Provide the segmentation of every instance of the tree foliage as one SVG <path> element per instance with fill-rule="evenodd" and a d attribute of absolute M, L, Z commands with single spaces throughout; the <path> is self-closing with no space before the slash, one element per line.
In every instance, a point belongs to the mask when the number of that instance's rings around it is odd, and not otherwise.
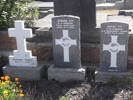
<path fill-rule="evenodd" d="M 24 20 L 25 22 L 26 27 L 33 27 L 35 25 L 34 20 L 38 18 L 38 11 L 36 7 L 33 7 L 28 4 L 33 0 L 0 0 L 0 30 L 3 30 L 13 26 L 14 20 Z"/>

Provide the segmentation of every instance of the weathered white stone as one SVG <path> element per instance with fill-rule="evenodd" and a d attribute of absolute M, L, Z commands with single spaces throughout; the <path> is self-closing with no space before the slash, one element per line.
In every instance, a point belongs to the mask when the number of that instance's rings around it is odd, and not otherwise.
<path fill-rule="evenodd" d="M 8 31 L 9 37 L 15 37 L 16 39 L 17 49 L 19 50 L 14 50 L 13 54 L 15 54 L 10 56 L 9 57 L 9 64 L 10 66 L 14 66 L 19 67 L 19 66 L 26 67 L 36 67 L 37 65 L 37 58 L 32 56 L 31 51 L 27 50 L 26 43 L 26 38 L 28 38 L 32 37 L 32 30 L 30 29 L 24 28 L 24 21 L 15 21 L 15 28 L 9 28 Z"/>

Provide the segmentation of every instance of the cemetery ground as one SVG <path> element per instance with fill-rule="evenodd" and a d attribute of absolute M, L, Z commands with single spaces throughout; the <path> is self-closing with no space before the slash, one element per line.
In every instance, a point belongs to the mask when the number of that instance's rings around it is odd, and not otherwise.
<path fill-rule="evenodd" d="M 130 80 L 124 81 L 120 81 L 113 79 L 108 83 L 106 84 L 101 83 L 97 83 L 93 86 L 92 86 L 87 82 L 68 82 L 62 83 L 52 80 L 54 81 L 41 80 L 37 82 L 24 82 L 24 90 L 26 93 L 25 97 L 26 99 L 27 100 L 132 100 L 133 98 L 133 85 L 130 84 Z M 61 99 L 61 97 L 67 97 L 70 99 Z"/>
<path fill-rule="evenodd" d="M 61 82 L 53 80 L 47 80 L 46 78 L 38 81 L 20 81 L 22 85 L 22 88 L 24 92 L 25 96 L 24 95 L 24 100 L 133 100 L 133 79 L 130 77 L 124 77 L 121 79 L 115 78 L 117 77 L 112 77 L 107 83 L 103 83 L 97 82 L 95 83 L 86 81 L 80 82 L 82 81 L 75 81 Z M 8 59 L 4 57 L 1 57 L 0 63 L 1 67 L 7 64 L 8 63 Z M 47 77 L 46 75 L 45 77 Z"/>

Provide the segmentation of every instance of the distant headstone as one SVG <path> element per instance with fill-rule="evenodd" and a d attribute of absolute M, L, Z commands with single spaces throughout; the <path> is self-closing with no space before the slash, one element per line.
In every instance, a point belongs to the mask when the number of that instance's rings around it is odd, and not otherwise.
<path fill-rule="evenodd" d="M 125 8 L 132 9 L 133 9 L 133 0 L 125 0 L 125 3 L 124 1 Z"/>
<path fill-rule="evenodd" d="M 106 22 L 108 23 L 103 23 L 101 26 L 101 52 L 100 56 L 101 54 L 101 58 L 100 65 L 101 71 L 105 71 L 118 72 L 123 72 L 127 70 L 127 60 L 128 44 L 128 35 L 129 25 L 124 23 L 118 22 Z"/>
<path fill-rule="evenodd" d="M 116 3 L 114 2 L 118 0 L 106 0 L 107 3 Z"/>
<path fill-rule="evenodd" d="M 37 65 L 37 58 L 32 56 L 31 51 L 28 51 L 26 45 L 26 38 L 28 38 L 32 37 L 32 30 L 30 29 L 24 28 L 24 21 L 15 21 L 15 28 L 9 28 L 8 32 L 9 36 L 10 37 L 14 37 L 16 38 L 17 48 L 19 50 L 14 50 L 13 54 L 15 55 L 13 56 L 14 55 L 10 56 L 9 57 L 9 64 L 10 66 L 14 66 L 19 67 L 19 66 L 26 67 L 36 67 Z"/>
<path fill-rule="evenodd" d="M 96 5 L 95 0 L 54 0 L 54 12 L 55 16 L 64 15 L 71 15 L 80 17 L 81 28 L 81 32 L 85 30 L 92 29 L 90 28 L 95 28 L 96 24 Z M 85 33 L 88 34 L 90 33 Z"/>
<path fill-rule="evenodd" d="M 102 3 L 106 3 L 106 0 L 95 0 L 96 4 Z"/>
<path fill-rule="evenodd" d="M 80 24 L 80 19 L 77 17 L 72 16 L 68 15 L 64 16 L 59 16 L 55 17 L 52 19 L 53 37 L 53 43 L 54 57 L 54 61 L 55 67 L 66 68 L 79 68 L 81 66 L 80 53 L 80 26 L 79 28 Z"/>

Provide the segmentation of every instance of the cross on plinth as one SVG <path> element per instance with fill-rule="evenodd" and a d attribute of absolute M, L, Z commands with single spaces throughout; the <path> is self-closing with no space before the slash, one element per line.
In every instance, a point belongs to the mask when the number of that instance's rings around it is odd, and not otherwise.
<path fill-rule="evenodd" d="M 30 53 L 25 51 L 27 51 L 27 47 L 26 47 L 26 38 L 29 38 L 32 37 L 32 30 L 31 29 L 24 29 L 24 22 L 23 21 L 15 21 L 15 28 L 11 28 L 9 29 L 9 37 L 16 37 L 16 44 L 17 44 L 17 48 L 18 50 L 17 50 L 14 52 L 14 56 L 19 58 L 25 58 L 25 57 L 29 57 L 30 55 L 29 55 Z M 26 53 L 26 55 L 29 55 L 29 56 L 25 56 L 25 53 Z M 19 56 L 18 56 L 19 55 Z"/>
<path fill-rule="evenodd" d="M 114 68 L 118 67 L 117 64 L 117 53 L 119 53 L 121 51 L 125 51 L 125 45 L 121 45 L 117 42 L 118 38 L 118 36 L 111 36 L 111 43 L 110 41 L 109 45 L 107 45 L 103 44 L 103 51 L 109 51 L 111 54 L 111 62 L 110 67 Z"/>
<path fill-rule="evenodd" d="M 33 30 L 24 28 L 24 21 L 15 21 L 15 28 L 10 28 L 8 29 L 8 33 L 9 37 L 15 37 L 16 39 L 17 49 L 19 50 L 14 50 L 13 55 L 14 53 L 14 56 L 10 56 L 9 58 L 9 62 L 11 66 L 36 66 L 37 64 L 36 57 L 32 57 L 31 51 L 28 51 L 26 45 L 26 38 L 28 38 L 32 37 L 32 31 Z"/>
<path fill-rule="evenodd" d="M 56 45 L 61 45 L 63 47 L 64 55 L 64 62 L 70 62 L 69 55 L 69 48 L 73 45 L 77 45 L 77 44 L 76 40 L 72 40 L 69 36 L 68 34 L 68 30 L 63 30 L 63 37 L 60 38 L 62 39 L 56 39 L 55 42 Z"/>

